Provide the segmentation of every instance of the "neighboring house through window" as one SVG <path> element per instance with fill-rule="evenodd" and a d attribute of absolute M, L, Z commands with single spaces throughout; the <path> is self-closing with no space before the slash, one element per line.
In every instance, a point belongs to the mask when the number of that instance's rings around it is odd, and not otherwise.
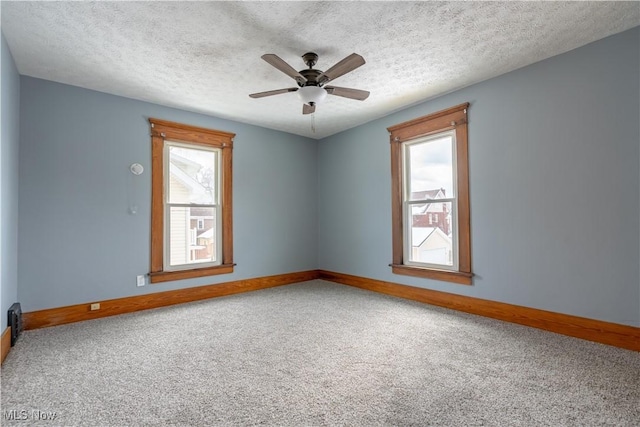
<path fill-rule="evenodd" d="M 424 117 L 390 127 L 392 183 L 392 219 L 393 261 L 391 265 L 393 273 L 409 275 L 471 285 L 470 216 L 468 188 L 467 109 L 469 104 L 465 103 Z"/>
<path fill-rule="evenodd" d="M 232 160 L 232 143 L 234 134 L 154 119 L 150 119 L 152 133 L 152 200 L 151 283 L 233 272 L 231 174 Z"/>

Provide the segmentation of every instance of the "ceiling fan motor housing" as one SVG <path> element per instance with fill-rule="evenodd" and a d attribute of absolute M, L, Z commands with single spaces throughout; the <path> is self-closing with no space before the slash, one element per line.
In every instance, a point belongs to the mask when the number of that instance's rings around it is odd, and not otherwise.
<path fill-rule="evenodd" d="M 300 70 L 299 72 L 306 80 L 306 82 L 302 84 L 298 83 L 300 87 L 309 86 L 320 86 L 316 80 L 316 78 L 322 74 L 322 71 L 314 69 L 303 69 L 305 70 Z"/>

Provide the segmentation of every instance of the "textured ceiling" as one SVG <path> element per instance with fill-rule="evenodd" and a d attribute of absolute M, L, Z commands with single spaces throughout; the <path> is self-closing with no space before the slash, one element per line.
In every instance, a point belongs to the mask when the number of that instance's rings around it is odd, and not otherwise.
<path fill-rule="evenodd" d="M 21 74 L 253 124 L 319 139 L 388 114 L 409 105 L 496 76 L 625 30 L 640 25 L 640 2 L 627 2 L 5 2 L 1 3 L 1 27 Z M 316 68 L 324 71 L 354 51 L 364 57 L 367 64 L 331 82 L 337 86 L 369 90 L 372 95 L 362 102 L 329 95 L 313 115 L 303 116 L 301 103 L 294 92 L 256 100 L 247 96 L 251 93 L 295 86 L 295 81 L 259 58 L 266 53 L 275 53 L 297 70 L 305 68 L 301 55 L 312 50 L 320 55 Z"/>

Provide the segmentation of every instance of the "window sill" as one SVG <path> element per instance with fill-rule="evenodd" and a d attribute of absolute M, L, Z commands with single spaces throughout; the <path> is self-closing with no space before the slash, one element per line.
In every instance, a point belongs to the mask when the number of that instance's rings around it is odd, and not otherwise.
<path fill-rule="evenodd" d="M 150 279 L 150 283 L 159 283 L 169 281 L 179 280 L 191 278 L 209 276 L 221 274 L 228 274 L 233 272 L 235 264 L 227 264 L 211 267 L 183 270 L 164 272 L 166 271 L 149 273 Z"/>
<path fill-rule="evenodd" d="M 424 268 L 406 265 L 390 264 L 393 273 L 398 274 L 444 281 L 465 285 L 471 285 L 472 281 L 473 273 L 454 271 L 450 271 Z"/>

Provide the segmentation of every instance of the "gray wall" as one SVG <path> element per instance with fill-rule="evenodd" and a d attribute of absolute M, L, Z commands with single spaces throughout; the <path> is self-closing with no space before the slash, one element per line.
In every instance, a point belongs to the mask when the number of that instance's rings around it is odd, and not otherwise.
<path fill-rule="evenodd" d="M 19 140 L 20 79 L 20 78 L 4 36 L 0 34 L 1 98 L 1 106 L 0 183 L 0 304 L 1 333 L 7 326 L 7 310 L 14 302 L 18 301 L 18 176 Z"/>
<path fill-rule="evenodd" d="M 640 325 L 639 234 L 640 59 L 639 27 L 570 52 L 438 98 L 328 138 L 319 143 L 319 268 L 328 270 L 636 326 Z M 471 287 L 392 274 L 388 265 L 391 261 L 390 151 L 386 127 L 467 101 L 471 103 L 469 114 L 469 135 L 472 259 L 475 281 Z"/>
<path fill-rule="evenodd" d="M 317 209 L 316 200 L 317 178 L 317 142 L 306 138 L 65 85 L 23 76 L 21 90 L 20 200 L 19 295 L 24 311 L 28 311 L 107 299 L 317 268 Z M 234 260 L 238 266 L 233 274 L 136 287 L 135 276 L 149 272 L 150 246 L 150 143 L 148 116 L 237 133 L 234 148 L 233 196 L 234 200 Z M 136 161 L 146 168 L 142 176 L 133 176 L 127 168 Z M 128 212 L 131 205 L 139 206 L 135 216 Z"/>
<path fill-rule="evenodd" d="M 636 326 L 640 325 L 640 166 L 640 45 L 638 28 L 424 103 L 318 142 L 283 133 L 27 77 L 21 78 L 18 295 L 26 311 L 261 276 L 318 268 Z M 390 160 L 386 127 L 466 101 L 471 101 L 469 131 L 473 265 L 476 276 L 472 287 L 391 274 Z M 238 133 L 234 151 L 234 240 L 236 273 L 136 288 L 134 276 L 149 271 L 150 144 L 146 119 L 150 116 Z M 5 118 L 5 67 L 3 63 L 3 226 L 3 309 L 15 295 L 15 286 L 4 286 L 5 234 L 16 222 L 5 223 L 5 127 L 16 118 Z M 142 163 L 148 172 L 136 178 L 127 169 L 134 162 Z M 15 171 L 9 179 L 9 201 L 17 201 Z M 9 150 L 15 156 L 18 130 L 12 127 Z M 132 203 L 140 207 L 137 216 L 127 212 Z M 15 94 L 7 102 L 18 105 Z"/>

